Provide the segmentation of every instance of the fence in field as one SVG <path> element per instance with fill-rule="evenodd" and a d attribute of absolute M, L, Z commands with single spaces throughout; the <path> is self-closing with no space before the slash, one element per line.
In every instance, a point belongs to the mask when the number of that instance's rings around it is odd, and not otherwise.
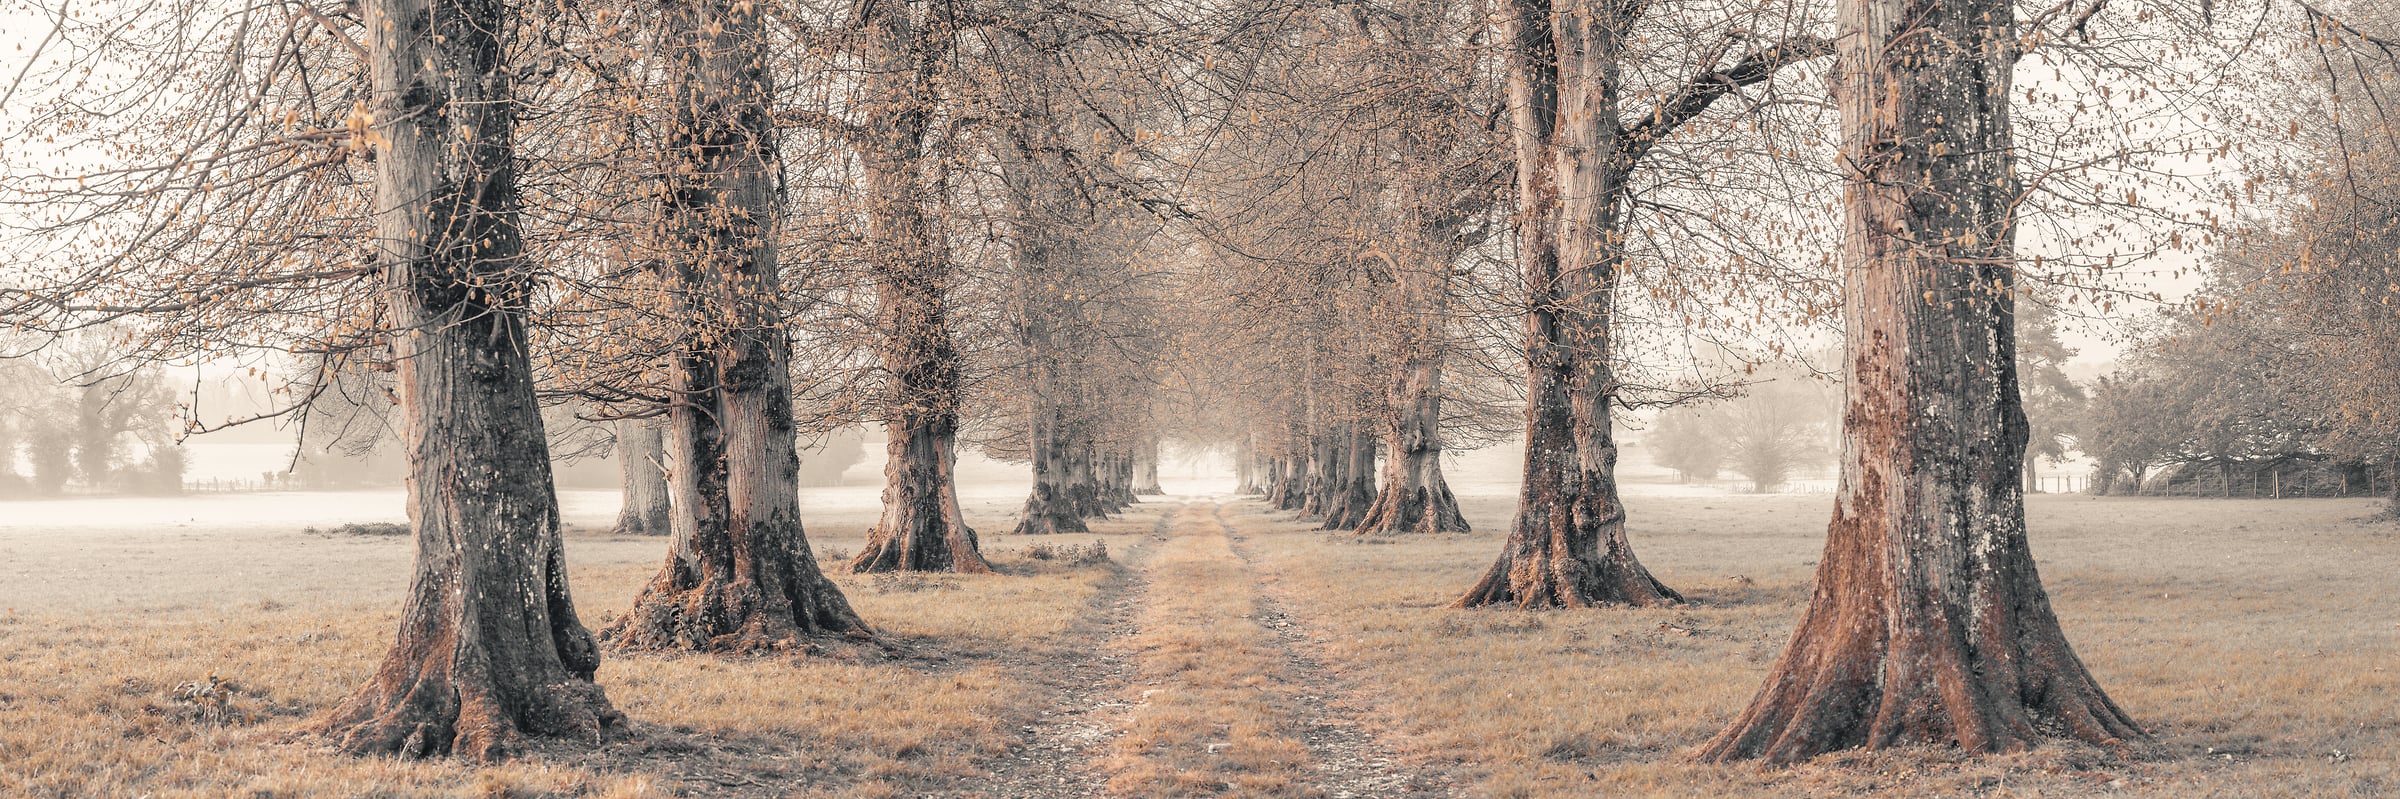
<path fill-rule="evenodd" d="M 2225 470 L 2191 469 L 2167 474 L 2147 481 L 2138 493 L 2144 496 L 2168 496 L 2234 498 L 2324 498 L 2389 496 L 2393 488 L 2393 470 L 2389 465 L 2356 469 L 2255 469 L 2244 473 Z"/>
<path fill-rule="evenodd" d="M 2032 488 L 2035 493 L 2078 493 L 2088 489 L 2090 482 L 2089 477 L 2072 475 L 2043 476 L 2037 475 Z"/>
<path fill-rule="evenodd" d="M 296 481 L 283 477 L 268 478 L 264 477 L 255 479 L 211 477 L 212 478 L 185 480 L 184 487 L 185 493 L 230 493 L 293 490 L 299 488 Z"/>
<path fill-rule="evenodd" d="M 2324 498 L 2389 496 L 2393 487 L 2392 469 L 2387 466 L 2350 470 L 2291 468 L 2225 473 L 2194 468 L 2149 478 L 2138 492 L 2120 488 L 2118 493 L 2146 496 L 2220 498 Z M 2070 494 L 2089 492 L 2092 481 L 2088 474 L 2037 475 L 2029 487 L 2029 493 Z M 1837 487 L 1834 478 L 1789 480 L 1775 487 L 1775 493 L 1830 493 Z M 1706 482 L 1730 493 L 1749 493 L 1752 487 L 1748 481 L 1716 480 Z M 2130 483 L 2129 477 L 2119 483 Z"/>

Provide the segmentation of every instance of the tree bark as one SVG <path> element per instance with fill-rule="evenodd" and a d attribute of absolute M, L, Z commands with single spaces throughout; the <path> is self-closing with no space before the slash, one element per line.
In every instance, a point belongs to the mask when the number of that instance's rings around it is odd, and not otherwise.
<path fill-rule="evenodd" d="M 1447 485 L 1440 461 L 1441 450 L 1437 441 L 1428 441 L 1421 421 L 1403 420 L 1387 442 L 1391 450 L 1382 463 L 1381 484 L 1374 503 L 1356 529 L 1360 535 L 1385 535 L 1419 533 L 1471 532 L 1471 528 Z"/>
<path fill-rule="evenodd" d="M 868 210 L 869 267 L 877 288 L 880 355 L 892 389 L 885 426 L 889 443 L 882 517 L 850 568 L 855 572 L 910 571 L 990 572 L 973 530 L 966 525 L 957 498 L 954 473 L 960 396 L 960 363 L 947 306 L 952 267 L 945 237 L 929 207 L 941 201 L 938 192 L 926 184 L 926 138 L 940 89 L 937 75 L 954 32 L 937 11 L 928 11 L 928 24 L 918 25 L 907 2 L 882 2 L 866 5 L 865 36 L 871 64 L 865 128 L 872 137 L 862 149 Z"/>
<path fill-rule="evenodd" d="M 1272 507 L 1281 510 L 1289 510 L 1297 507 L 1291 503 L 1297 494 L 1292 475 L 1295 468 L 1292 458 L 1279 455 L 1267 460 L 1266 492 L 1263 499 Z"/>
<path fill-rule="evenodd" d="M 964 573 L 987 573 L 992 570 L 981 554 L 975 532 L 964 521 L 955 490 L 955 417 L 929 420 L 905 410 L 901 424 L 887 426 L 889 439 L 883 514 L 864 549 L 851 563 L 853 573 L 896 571 L 948 571 Z"/>
<path fill-rule="evenodd" d="M 803 647 L 811 637 L 870 635 L 838 588 L 824 576 L 806 541 L 798 510 L 799 462 L 791 396 L 789 341 L 783 334 L 776 234 L 779 223 L 771 82 L 759 9 L 733 0 L 678 0 L 667 5 L 665 53 L 673 60 L 668 94 L 672 115 L 666 137 L 660 257 L 684 330 L 669 368 L 678 403 L 669 409 L 673 542 L 664 566 L 605 637 L 628 648 L 742 652 L 777 651 Z"/>
<path fill-rule="evenodd" d="M 625 419 L 614 423 L 615 442 L 614 453 L 620 469 L 622 488 L 622 507 L 614 530 L 621 535 L 661 536 L 671 534 L 672 528 L 666 459 L 662 431 L 656 421 L 645 419 Z"/>
<path fill-rule="evenodd" d="M 1509 603 L 1523 607 L 1653 606 L 1680 603 L 1683 598 L 1654 578 L 1634 555 L 1624 529 L 1625 515 L 1614 477 L 1617 455 L 1610 410 L 1618 387 L 1611 366 L 1614 283 L 1623 260 L 1620 209 L 1631 157 L 1617 120 L 1617 62 L 1627 5 L 1595 2 L 1553 13 L 1545 0 L 1519 0 L 1505 17 L 1505 36 L 1510 40 L 1509 89 L 1518 165 L 1520 257 L 1529 294 L 1526 343 L 1528 363 L 1526 463 L 1516 519 L 1500 556 L 1483 578 L 1455 603 L 1462 607 Z"/>
<path fill-rule="evenodd" d="M 408 513 L 418 550 L 396 640 L 370 680 L 314 726 L 348 752 L 490 759 L 506 755 L 526 734 L 598 742 L 603 730 L 624 720 L 592 680 L 600 660 L 593 638 L 576 617 L 570 597 L 544 426 L 536 399 L 525 320 L 531 280 L 520 237 L 513 145 L 513 91 L 504 57 L 510 9 L 496 0 L 433 4 L 418 0 L 366 0 L 362 7 L 369 52 L 376 145 L 376 259 L 385 279 L 409 472 Z"/>
<path fill-rule="evenodd" d="M 2025 534 L 2020 474 L 2028 435 L 2015 366 L 2013 206 L 2021 199 L 2013 163 L 2008 99 L 2017 38 L 2008 0 L 1844 0 L 1840 7 L 1842 65 L 1837 93 L 1845 130 L 1847 230 L 1844 252 L 1848 378 L 1844 458 L 1837 504 L 1810 605 L 1762 690 L 1738 720 L 1697 752 L 1700 759 L 1794 761 L 1837 749 L 1941 744 L 1985 753 L 2018 750 L 2053 735 L 2106 745 L 2144 735 L 2102 691 L 2067 643 L 2041 585 Z"/>
<path fill-rule="evenodd" d="M 1045 81 L 1039 81 L 1012 95 L 1006 124 L 992 127 L 993 149 L 1011 209 L 1016 305 L 1013 322 L 1025 354 L 1028 415 L 1028 451 L 1035 480 L 1014 532 L 1029 535 L 1088 531 L 1076 485 L 1074 450 L 1090 420 L 1084 373 L 1089 360 L 1089 322 L 1075 290 L 1088 259 L 1083 237 L 1097 226 L 1093 193 L 1062 127 L 1077 126 Z M 1057 54 L 1024 42 L 1013 49 L 1004 45 L 1000 57 L 1016 57 L 1012 67 L 1030 75 L 1054 69 Z"/>
<path fill-rule="evenodd" d="M 1295 417 L 1287 420 L 1284 441 L 1272 462 L 1269 491 L 1267 501 L 1278 510 L 1301 510 L 1308 502 L 1308 489 L 1311 479 L 1309 468 L 1314 447 L 1304 419 Z"/>

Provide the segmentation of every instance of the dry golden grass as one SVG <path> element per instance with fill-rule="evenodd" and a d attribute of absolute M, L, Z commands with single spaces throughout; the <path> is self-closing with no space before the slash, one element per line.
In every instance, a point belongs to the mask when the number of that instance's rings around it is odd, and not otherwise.
<path fill-rule="evenodd" d="M 1047 688 L 1001 656 L 1038 657 L 1066 644 L 1054 641 L 1114 573 L 1114 566 L 1073 566 L 1023 557 L 1024 538 L 986 537 L 986 552 L 1007 575 L 837 578 L 866 618 L 900 647 L 896 656 L 840 651 L 782 660 L 612 654 L 598 680 L 636 725 L 597 752 L 548 746 L 525 758 L 490 766 L 347 757 L 293 732 L 364 679 L 391 636 L 409 558 L 408 540 L 314 536 L 283 530 L 0 530 L 0 563 L 45 577 L 0 584 L 0 797 L 374 797 L 917 796 L 982 773 L 978 763 L 1014 745 L 1018 726 L 1052 703 Z M 595 626 L 627 605 L 664 555 L 665 540 L 571 533 L 568 548 L 579 611 Z M 1154 518 L 1136 513 L 1065 541 L 1104 540 L 1120 551 L 1150 533 Z M 810 519 L 818 548 L 856 548 L 868 517 Z M 978 522 L 1003 529 L 997 507 L 977 506 Z"/>
<path fill-rule="evenodd" d="M 1235 522 L 1288 612 L 1326 642 L 1322 659 L 1358 684 L 1378 687 L 1387 725 L 1409 735 L 1422 759 L 1476 771 L 1478 795 L 1509 797 L 1654 796 L 2379 796 L 2400 792 L 2400 599 L 2400 526 L 2356 521 L 2376 509 L 2370 501 L 2247 501 L 2034 498 L 2030 516 L 2037 556 L 2071 640 L 2115 698 L 2160 737 L 2129 762 L 2082 746 L 2054 746 L 2018 755 L 1976 759 L 1937 750 L 1842 756 L 1783 770 L 1689 764 L 1679 754 L 1716 732 L 1746 704 L 1798 618 L 1828 512 L 1828 496 L 1636 497 L 1632 502 L 1635 548 L 1662 579 L 1700 601 L 1686 609 L 1535 612 L 1444 608 L 1490 562 L 1509 515 L 1509 497 L 1469 497 L 1475 534 L 1360 545 L 1253 511 Z"/>
<path fill-rule="evenodd" d="M 1104 540 L 1119 564 L 1076 566 L 1023 553 L 1036 539 L 987 535 L 985 549 L 1008 575 L 838 578 L 863 614 L 898 644 L 898 654 L 841 650 L 786 660 L 614 655 L 599 680 L 636 725 L 597 751 L 558 745 L 494 766 L 349 758 L 289 733 L 360 682 L 389 639 L 410 555 L 406 540 L 305 536 L 297 523 L 235 528 L 0 527 L 0 797 L 1072 796 L 1104 786 L 1058 784 L 1058 772 L 1001 765 L 1049 755 L 1024 746 L 1044 718 L 1110 725 L 1091 751 L 1112 795 L 1302 796 L 1322 793 L 1355 756 L 1325 749 L 1326 722 L 1364 720 L 1432 786 L 1459 784 L 1463 796 L 2376 796 L 2400 794 L 2400 525 L 2365 521 L 2373 502 L 2035 498 L 2031 510 L 2036 552 L 2070 637 L 2111 694 L 2160 738 L 2131 759 L 2072 745 L 1989 759 L 1928 750 L 1839 756 L 1791 769 L 1691 765 L 1678 756 L 1736 715 L 1796 620 L 1820 545 L 1829 496 L 1634 496 L 1634 542 L 1661 579 L 1701 601 L 1688 608 L 1537 613 L 1444 608 L 1494 556 L 1511 500 L 1489 489 L 1464 497 L 1480 533 L 1362 545 L 1235 505 L 1230 541 L 1203 500 L 1180 512 L 1164 541 L 1152 538 L 1157 504 L 1053 544 Z M 594 626 L 627 605 L 663 555 L 664 541 L 577 533 L 568 542 L 578 604 Z M 1089 657 L 1127 587 L 1129 565 L 1146 571 L 1125 644 L 1128 711 L 1097 712 L 1116 688 L 1060 690 L 1064 666 Z M 869 517 L 854 510 L 811 514 L 818 549 L 855 549 Z M 984 498 L 968 510 L 986 529 L 1002 529 L 1007 498 Z"/>
<path fill-rule="evenodd" d="M 1217 522 L 1209 504 L 1202 502 L 1171 515 L 1169 536 L 1143 564 L 1149 585 L 1137 632 L 1123 643 L 1136 655 L 1135 706 L 1104 765 L 1112 773 L 1108 788 L 1117 795 L 1144 797 L 1214 796 L 1273 797 L 1322 795 L 1308 782 L 1317 771 L 1286 710 L 1296 704 L 1272 633 L 1258 624 L 1254 578 L 1231 551 L 1225 528 Z"/>

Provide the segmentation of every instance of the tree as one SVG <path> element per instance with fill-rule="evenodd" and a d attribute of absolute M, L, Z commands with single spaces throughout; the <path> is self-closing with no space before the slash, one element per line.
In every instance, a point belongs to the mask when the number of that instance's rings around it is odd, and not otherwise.
<path fill-rule="evenodd" d="M 2211 465 L 2229 494 L 2237 470 L 2248 474 L 2295 461 L 2318 461 L 2348 456 L 2354 463 L 2381 456 L 2374 448 L 2344 452 L 2340 447 L 2341 405 L 2325 388 L 2336 379 L 2323 371 L 2342 368 L 2341 363 L 2317 360 L 2326 351 L 2311 344 L 2317 337 L 2296 328 L 2318 322 L 2270 300 L 2220 314 L 2174 313 L 2158 336 L 2133 349 L 2123 369 L 2100 385 L 2084 418 L 2084 448 L 2103 470 L 2096 482 L 2112 483 L 2121 474 L 2129 475 L 2137 492 L 2154 467 Z M 2212 279 L 2258 286 L 2261 269 L 2220 256 Z"/>
<path fill-rule="evenodd" d="M 1373 505 L 1356 524 L 1359 535 L 1470 531 L 1442 470 L 1445 366 L 1452 350 L 1460 348 L 1451 331 L 1458 261 L 1495 232 L 1491 213 L 1500 203 L 1506 166 L 1504 141 L 1477 113 L 1498 98 L 1487 71 L 1473 68 L 1482 50 L 1459 32 L 1481 27 L 1455 24 L 1459 10 L 1483 10 L 1470 4 L 1403 3 L 1381 28 L 1380 38 L 1370 28 L 1360 33 L 1376 41 L 1364 62 L 1402 77 L 1385 78 L 1401 88 L 1389 93 L 1393 106 L 1387 150 L 1409 169 L 1396 175 L 1387 191 L 1397 200 L 1403 217 L 1388 234 L 1392 253 L 1377 251 L 1365 267 L 1389 309 L 1381 426 L 1386 457 Z"/>
<path fill-rule="evenodd" d="M 842 484 L 842 476 L 848 469 L 864 460 L 864 428 L 856 426 L 845 426 L 824 433 L 811 445 L 803 448 L 800 484 L 804 486 L 837 486 Z"/>
<path fill-rule="evenodd" d="M 1676 471 L 1680 482 L 1713 479 L 1723 470 L 1726 457 L 1723 441 L 1712 428 L 1712 422 L 1704 408 L 1693 405 L 1681 405 L 1662 410 L 1657 417 L 1653 430 L 1644 438 L 1643 443 L 1657 465 Z"/>
<path fill-rule="evenodd" d="M 651 420 L 628 419 L 618 421 L 613 425 L 614 439 L 613 453 L 620 471 L 622 487 L 622 505 L 615 529 L 619 534 L 653 536 L 671 534 L 670 491 L 666 475 L 668 471 L 662 429 Z"/>
<path fill-rule="evenodd" d="M 903 571 L 990 572 L 959 506 L 954 473 L 961 402 L 961 362 L 948 303 L 955 270 L 937 209 L 944 196 L 932 174 L 935 164 L 927 143 L 960 24 L 951 2 L 862 1 L 858 4 L 868 85 L 860 147 L 868 220 L 869 264 L 876 286 L 880 357 L 890 384 L 885 427 L 888 440 L 883 515 L 850 568 L 856 572 Z"/>
<path fill-rule="evenodd" d="M 2027 493 L 2038 493 L 2036 466 L 2040 459 L 2062 462 L 2082 432 L 2077 423 L 2083 416 L 2083 408 L 2088 399 L 2085 390 L 2066 374 L 2063 365 L 2077 353 L 2062 341 L 2057 330 L 2057 311 L 2038 297 L 2027 296 L 2018 303 L 2017 369 L 2022 378 L 2022 391 L 2030 432 L 2025 456 L 2024 475 Z"/>
<path fill-rule="evenodd" d="M 786 650 L 804 646 L 810 637 L 870 635 L 837 586 L 824 576 L 807 544 L 798 508 L 799 460 L 777 249 L 780 218 L 765 7 L 736 0 L 704 0 L 669 6 L 662 49 L 671 62 L 665 104 L 672 116 L 665 133 L 657 264 L 684 324 L 669 366 L 670 387 L 679 400 L 669 407 L 666 451 L 671 464 L 673 543 L 666 561 L 627 614 L 605 632 L 612 642 L 635 648 L 745 652 Z"/>
<path fill-rule="evenodd" d="M 567 583 L 557 504 L 529 357 L 526 312 L 532 277 L 519 235 L 513 126 L 515 110 L 507 62 L 509 7 L 498 0 L 429 4 L 421 0 L 365 0 L 364 14 L 376 159 L 375 260 L 384 275 L 406 449 L 409 454 L 408 513 L 417 541 L 416 563 L 396 640 L 371 678 L 316 726 L 350 752 L 492 759 L 506 754 L 524 734 L 592 740 L 623 719 L 592 680 L 599 664 L 598 648 L 575 614 Z"/>
<path fill-rule="evenodd" d="M 2015 208 L 2022 198 L 2014 163 L 2010 110 L 2019 37 L 2010 0 L 1842 0 L 1838 98 L 1845 137 L 1847 236 L 1841 259 L 1845 277 L 1846 443 L 1835 512 L 1809 606 L 1761 691 L 1738 720 L 1696 752 L 1705 760 L 1759 758 L 1785 763 L 1842 748 L 1931 744 L 1991 753 L 2019 749 L 2051 735 L 2110 745 L 2145 735 L 2102 691 L 2068 644 L 2039 579 L 2025 533 L 2021 479 L 2027 430 L 2015 372 Z"/>
<path fill-rule="evenodd" d="M 1653 606 L 1680 603 L 1683 597 L 1651 576 L 1632 553 L 1614 473 L 1617 455 L 1611 415 L 1621 388 L 1614 363 L 1616 286 L 1624 270 L 1628 192 L 1634 172 L 1655 145 L 1736 88 L 1766 80 L 1785 66 L 1824 55 L 1830 44 L 1813 36 L 1772 43 L 1723 68 L 1713 50 L 1701 74 L 1660 98 L 1656 107 L 1627 116 L 1621 97 L 1628 53 L 1643 6 L 1583 0 L 1514 0 L 1502 14 L 1517 171 L 1517 240 L 1525 287 L 1526 461 L 1517 514 L 1495 565 L 1457 601 L 1461 607 L 1511 603 L 1522 607 Z"/>
<path fill-rule="evenodd" d="M 1752 492 L 1763 493 L 1779 489 L 1797 466 L 1825 457 L 1822 443 L 1835 417 L 1824 394 L 1807 376 L 1785 372 L 1774 379 L 1754 384 L 1741 396 L 1710 409 L 1709 424 L 1723 454 L 1725 466 L 1750 479 Z"/>
<path fill-rule="evenodd" d="M 1160 496 L 1166 494 L 1159 481 L 1160 454 L 1161 444 L 1156 434 L 1143 436 L 1137 444 L 1137 449 L 1133 463 L 1134 469 L 1131 490 L 1136 496 Z"/>
<path fill-rule="evenodd" d="M 122 341 L 136 332 L 116 325 L 72 335 L 0 366 L 0 377 L 9 384 L 0 393 L 0 497 L 25 491 L 55 496 L 73 485 L 87 492 L 180 493 L 185 462 L 173 436 L 180 430 L 181 411 L 158 366 L 123 355 Z M 20 442 L 33 468 L 29 481 L 15 474 Z"/>
<path fill-rule="evenodd" d="M 2161 387 L 2148 376 L 2135 372 L 2122 372 L 2098 380 L 2079 423 L 2084 431 L 2079 447 L 2096 461 L 2089 492 L 2104 495 L 2116 492 L 2119 479 L 2130 479 L 2130 490 L 2139 491 L 2153 468 L 2170 462 L 2170 454 L 2189 434 L 2162 395 Z"/>
<path fill-rule="evenodd" d="M 2341 10 L 2350 18 L 2336 18 L 2314 4 L 2300 3 L 2297 55 L 2308 79 L 2270 84 L 2266 91 L 2275 135 L 2266 139 L 2248 177 L 2289 198 L 2275 215 L 2234 229 L 2211 263 L 2210 283 L 2159 349 L 2162 361 L 2202 357 L 2239 368 L 2196 403 L 2190 449 L 2224 453 L 2224 460 L 2263 460 L 2301 454 L 2358 463 L 2400 464 L 2400 313 L 2400 218 L 2391 210 L 2400 193 L 2400 157 L 2393 153 L 2400 129 L 2391 109 L 2400 89 L 2400 57 L 2391 38 L 2370 31 L 2392 29 L 2392 10 L 2369 3 Z M 2167 362 L 2147 375 L 2165 386 L 2189 378 L 2183 363 Z M 2400 518 L 2400 481 L 2395 481 L 2385 515 Z"/>

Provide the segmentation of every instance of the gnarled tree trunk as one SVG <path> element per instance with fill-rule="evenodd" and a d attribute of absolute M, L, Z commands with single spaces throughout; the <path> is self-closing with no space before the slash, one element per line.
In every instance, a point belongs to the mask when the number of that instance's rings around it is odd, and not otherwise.
<path fill-rule="evenodd" d="M 866 546 L 851 564 L 853 572 L 906 571 L 949 571 L 982 574 L 991 570 L 980 552 L 976 534 L 964 521 L 955 489 L 955 416 L 930 420 L 904 409 L 902 423 L 887 426 L 889 438 L 883 513 Z"/>
<path fill-rule="evenodd" d="M 1123 450 L 1111 449 L 1103 452 L 1099 460 L 1099 491 L 1101 504 L 1111 512 L 1121 512 L 1139 501 L 1132 488 L 1133 467 L 1131 455 Z"/>
<path fill-rule="evenodd" d="M 2144 735 L 2101 690 L 2068 644 L 2047 599 L 2026 540 L 2019 473 L 2028 435 L 2015 368 L 2013 208 L 2021 199 L 2013 165 L 2009 112 L 2010 78 L 2018 44 L 2008 0 L 1843 0 L 1839 98 L 1846 136 L 1848 226 L 1844 251 L 1848 380 L 1844 457 L 1837 503 L 1810 605 L 1762 690 L 1737 721 L 1696 753 L 1704 759 L 1760 758 L 1787 763 L 1836 749 L 1931 744 L 1988 752 L 2017 750 L 2051 735 L 2110 745 Z"/>
<path fill-rule="evenodd" d="M 623 720 L 593 680 L 600 658 L 593 638 L 576 617 L 570 596 L 545 433 L 527 352 L 526 305 L 531 288 L 518 225 L 510 71 L 503 61 L 510 10 L 497 0 L 434 4 L 417 0 L 365 0 L 363 7 L 376 126 L 375 257 L 385 279 L 408 464 L 408 512 L 418 552 L 396 639 L 371 678 L 314 727 L 347 751 L 421 757 L 449 753 L 480 760 L 503 756 L 526 734 L 597 742 L 604 729 Z"/>
<path fill-rule="evenodd" d="M 672 358 L 671 385 L 680 401 L 669 410 L 668 452 L 676 468 L 670 481 L 674 538 L 667 561 L 625 615 L 605 632 L 611 643 L 632 648 L 748 652 L 796 649 L 812 636 L 870 634 L 837 587 L 824 576 L 805 540 L 798 508 L 799 462 L 791 396 L 788 340 L 783 334 L 775 231 L 779 222 L 770 81 L 759 8 L 731 0 L 682 0 L 667 6 L 665 53 L 674 61 L 668 88 L 673 115 L 663 151 L 674 160 L 664 170 L 658 262 L 674 292 L 678 320 L 687 326 Z"/>
<path fill-rule="evenodd" d="M 1314 448 L 1303 438 L 1298 449 L 1277 459 L 1279 476 L 1272 491 L 1267 500 L 1279 510 L 1301 511 L 1308 501 L 1309 487 L 1311 483 L 1309 450 Z"/>
<path fill-rule="evenodd" d="M 1619 216 L 1626 157 L 1615 110 L 1615 68 L 1625 7 L 1601 2 L 1552 16 L 1547 3 L 1521 0 L 1506 14 L 1504 35 L 1511 40 L 1509 87 L 1518 165 L 1520 259 L 1530 297 L 1526 321 L 1528 366 L 1526 463 L 1516 518 L 1496 564 L 1455 604 L 1569 608 L 1617 604 L 1648 606 L 1679 603 L 1683 598 L 1653 577 L 1633 554 L 1624 529 L 1625 515 L 1614 477 L 1617 456 L 1609 407 L 1618 388 L 1610 368 L 1614 280 L 1622 261 Z"/>
<path fill-rule="evenodd" d="M 671 533 L 670 498 L 662 430 L 656 421 L 645 419 L 624 419 L 612 424 L 615 440 L 613 454 L 619 464 L 622 487 L 622 504 L 615 528 L 616 533 L 627 535 L 662 536 Z"/>

